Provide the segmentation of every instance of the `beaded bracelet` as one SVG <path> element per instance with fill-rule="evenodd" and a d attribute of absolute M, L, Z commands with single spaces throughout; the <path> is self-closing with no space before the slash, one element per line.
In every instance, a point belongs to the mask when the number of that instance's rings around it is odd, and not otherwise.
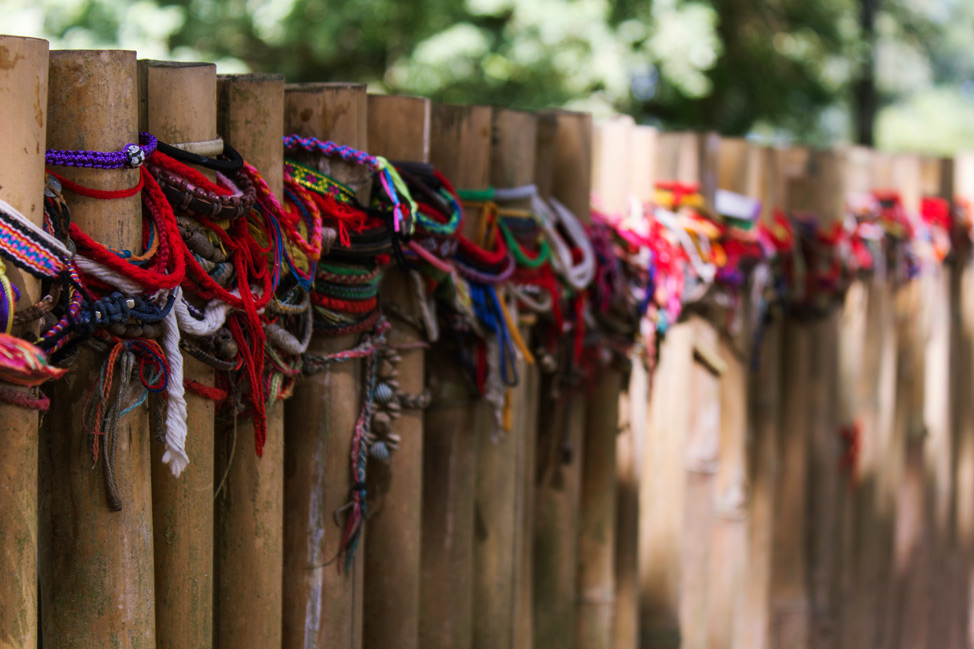
<path fill-rule="evenodd" d="M 156 149 L 158 142 L 156 138 L 149 133 L 139 132 L 139 144 L 127 144 L 122 151 L 104 152 L 81 150 L 66 150 L 48 149 L 45 154 L 45 164 L 53 166 L 80 167 L 88 168 L 107 169 L 139 168 Z"/>

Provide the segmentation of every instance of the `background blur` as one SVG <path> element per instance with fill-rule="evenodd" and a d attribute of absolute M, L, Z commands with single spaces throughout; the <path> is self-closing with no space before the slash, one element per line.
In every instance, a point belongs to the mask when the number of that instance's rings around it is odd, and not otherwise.
<path fill-rule="evenodd" d="M 974 0 L 323 0 L 0 0 L 0 32 L 48 38 L 56 48 L 119 47 L 138 50 L 140 57 L 216 61 L 221 72 L 262 71 L 284 72 L 290 81 L 365 81 L 374 90 L 421 95 L 448 102 L 503 104 L 523 108 L 566 106 L 605 114 L 624 111 L 640 121 L 670 129 L 713 129 L 728 135 L 749 135 L 767 142 L 823 145 L 841 142 L 873 143 L 885 149 L 939 153 L 974 148 Z"/>

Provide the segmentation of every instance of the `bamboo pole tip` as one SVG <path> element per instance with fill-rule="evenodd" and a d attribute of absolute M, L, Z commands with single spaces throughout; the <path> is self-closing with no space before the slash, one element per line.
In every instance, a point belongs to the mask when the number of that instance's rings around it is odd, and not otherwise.
<path fill-rule="evenodd" d="M 114 50 L 107 49 L 103 50 L 50 50 L 50 62 L 52 66 L 60 63 L 65 64 L 72 62 L 91 63 L 96 62 L 104 64 L 133 65 L 137 62 L 137 53 L 133 50 Z"/>
<path fill-rule="evenodd" d="M 278 73 L 244 73 L 242 74 L 218 74 L 217 77 L 218 82 L 225 83 L 280 83 L 285 81 L 285 75 Z"/>
<path fill-rule="evenodd" d="M 505 106 L 495 105 L 491 105 L 490 107 L 494 112 L 496 114 L 507 114 L 515 116 L 520 116 L 525 119 L 535 119 L 537 114 L 532 111 Z"/>
<path fill-rule="evenodd" d="M 0 47 L 7 49 L 11 47 L 16 49 L 37 48 L 49 49 L 49 42 L 45 39 L 21 36 L 0 34 Z M 0 51 L 0 69 L 4 69 L 14 61 L 8 60 L 9 52 Z"/>
<path fill-rule="evenodd" d="M 139 64 L 144 65 L 150 68 L 178 69 L 201 68 L 211 68 L 215 69 L 216 65 L 214 63 L 204 62 L 176 61 L 171 61 L 148 59 L 138 59 Z"/>
<path fill-rule="evenodd" d="M 290 93 L 318 93 L 329 90 L 360 90 L 365 91 L 367 86 L 362 83 L 340 82 L 300 82 L 296 83 L 290 83 L 286 84 L 286 91 Z"/>
<path fill-rule="evenodd" d="M 391 101 L 406 103 L 422 103 L 431 104 L 432 102 L 428 98 L 412 95 L 374 93 L 370 92 L 368 95 L 369 101 L 385 102 L 386 101 L 393 102 Z"/>

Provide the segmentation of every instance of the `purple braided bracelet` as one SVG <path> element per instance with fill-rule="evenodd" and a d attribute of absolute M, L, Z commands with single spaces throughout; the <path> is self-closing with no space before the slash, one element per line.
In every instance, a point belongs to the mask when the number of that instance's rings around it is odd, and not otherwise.
<path fill-rule="evenodd" d="M 65 150 L 47 149 L 45 156 L 45 164 L 52 166 L 81 167 L 89 168 L 108 169 L 139 168 L 156 149 L 157 139 L 149 133 L 140 132 L 140 145 L 134 144 L 128 144 L 121 151 L 107 152 L 76 150 Z"/>

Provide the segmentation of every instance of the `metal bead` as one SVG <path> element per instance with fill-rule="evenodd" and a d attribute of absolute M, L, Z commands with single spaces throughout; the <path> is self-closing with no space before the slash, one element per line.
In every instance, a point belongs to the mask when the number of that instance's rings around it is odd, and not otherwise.
<path fill-rule="evenodd" d="M 391 457 L 391 453 L 385 442 L 380 440 L 371 445 L 369 452 L 374 459 L 384 462 L 388 462 Z"/>
<path fill-rule="evenodd" d="M 124 151 L 128 159 L 128 166 L 131 168 L 138 168 L 145 162 L 146 156 L 144 150 L 138 145 L 134 144 L 130 144 L 125 147 Z"/>
<path fill-rule="evenodd" d="M 378 404 L 389 404 L 395 397 L 395 393 L 392 387 L 385 383 L 379 383 L 375 392 L 375 399 Z"/>
<path fill-rule="evenodd" d="M 217 353 L 220 357 L 228 360 L 236 357 L 239 351 L 238 345 L 231 338 L 218 338 L 215 344 L 215 348 Z"/>

